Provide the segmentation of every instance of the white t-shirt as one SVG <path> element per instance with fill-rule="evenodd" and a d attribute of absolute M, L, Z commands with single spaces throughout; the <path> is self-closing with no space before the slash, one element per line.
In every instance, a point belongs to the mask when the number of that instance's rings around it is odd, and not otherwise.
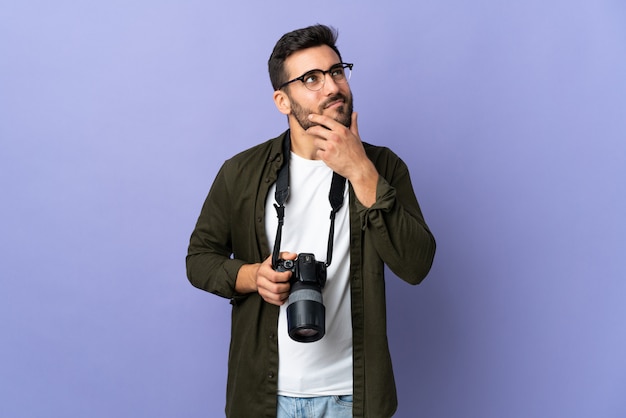
<path fill-rule="evenodd" d="M 352 363 L 352 343 L 351 300 L 349 280 L 349 241 L 350 233 L 348 201 L 348 188 L 346 183 L 343 206 L 336 215 L 332 261 L 327 272 L 327 281 L 322 292 L 326 315 L 326 333 L 321 340 L 310 343 L 295 342 L 288 336 L 287 326 L 286 303 L 281 306 L 278 329 L 279 358 L 278 395 L 304 397 L 353 394 Z M 291 153 L 289 171 L 289 197 L 285 205 L 285 214 L 280 251 L 300 253 L 313 253 L 317 261 L 326 262 L 331 208 L 328 199 L 333 172 L 320 160 L 308 160 Z M 274 195 L 276 185 L 271 188 L 267 198 L 265 225 L 270 248 L 274 246 L 277 224 Z"/>

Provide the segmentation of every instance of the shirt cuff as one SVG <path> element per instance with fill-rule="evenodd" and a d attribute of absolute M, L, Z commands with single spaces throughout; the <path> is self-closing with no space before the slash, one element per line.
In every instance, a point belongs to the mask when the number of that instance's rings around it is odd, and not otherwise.
<path fill-rule="evenodd" d="M 382 217 L 382 212 L 389 212 L 393 207 L 396 197 L 396 190 L 379 174 L 376 191 L 376 201 L 370 208 L 366 207 L 356 199 L 356 208 L 360 218 L 361 229 L 364 230 L 369 226 L 373 224 L 375 225 L 380 222 L 383 222 Z"/>

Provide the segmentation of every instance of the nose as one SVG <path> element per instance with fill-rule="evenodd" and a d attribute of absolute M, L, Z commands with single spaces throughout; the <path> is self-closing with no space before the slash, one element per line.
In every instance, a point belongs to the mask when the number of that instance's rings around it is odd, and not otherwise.
<path fill-rule="evenodd" d="M 323 92 L 327 95 L 331 95 L 335 94 L 339 91 L 339 87 L 335 80 L 334 80 L 330 74 L 326 73 L 325 75 L 324 73 L 324 83 L 322 87 Z"/>

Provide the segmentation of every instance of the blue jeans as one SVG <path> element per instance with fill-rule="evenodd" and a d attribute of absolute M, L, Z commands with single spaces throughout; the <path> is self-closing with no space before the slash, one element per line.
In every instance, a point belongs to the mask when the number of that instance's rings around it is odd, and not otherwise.
<path fill-rule="evenodd" d="M 352 395 L 336 396 L 325 396 L 309 398 L 299 398 L 282 396 L 278 395 L 278 407 L 277 418 L 352 418 L 352 409 L 353 399 Z"/>

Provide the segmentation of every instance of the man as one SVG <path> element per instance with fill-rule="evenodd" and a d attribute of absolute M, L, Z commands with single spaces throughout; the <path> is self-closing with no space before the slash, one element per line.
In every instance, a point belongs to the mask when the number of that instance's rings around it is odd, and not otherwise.
<path fill-rule="evenodd" d="M 321 24 L 287 33 L 277 43 L 268 62 L 275 106 L 287 117 L 289 129 L 280 136 L 241 153 L 225 162 L 214 181 L 191 237 L 187 259 L 187 276 L 194 286 L 232 300 L 232 317 L 226 409 L 227 417 L 391 417 L 398 406 L 386 331 L 384 263 L 399 277 L 412 284 L 419 284 L 429 271 L 435 252 L 435 241 L 423 219 L 405 164 L 388 149 L 361 142 L 348 81 L 353 64 L 343 63 L 336 45 L 337 32 Z M 287 332 L 292 320 L 287 318 L 293 281 L 305 273 L 277 268 L 284 260 L 304 260 L 303 253 L 311 255 L 327 276 L 321 292 L 325 311 L 325 335 L 313 342 L 298 342 Z M 329 203 L 329 192 L 341 202 Z"/>

